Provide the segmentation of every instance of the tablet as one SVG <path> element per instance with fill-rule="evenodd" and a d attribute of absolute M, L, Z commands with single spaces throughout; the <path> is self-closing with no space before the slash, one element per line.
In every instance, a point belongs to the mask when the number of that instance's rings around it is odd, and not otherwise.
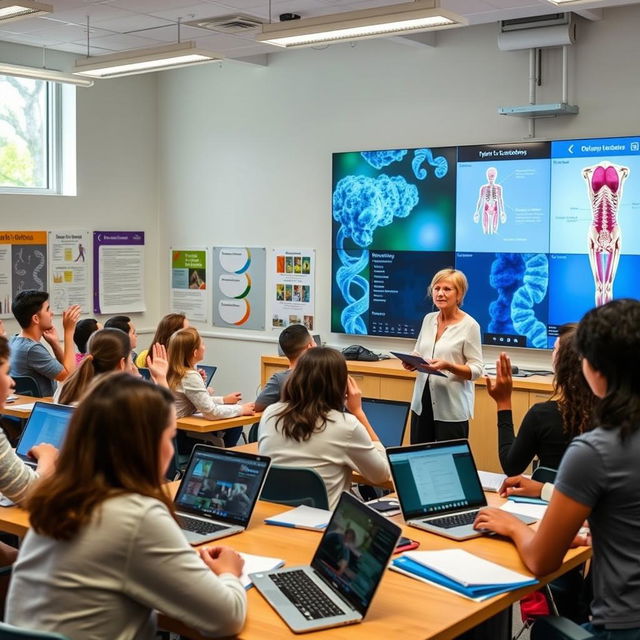
<path fill-rule="evenodd" d="M 444 373 L 429 366 L 428 362 L 418 355 L 395 352 L 391 351 L 390 353 L 404 362 L 421 372 L 444 377 L 448 377 Z"/>

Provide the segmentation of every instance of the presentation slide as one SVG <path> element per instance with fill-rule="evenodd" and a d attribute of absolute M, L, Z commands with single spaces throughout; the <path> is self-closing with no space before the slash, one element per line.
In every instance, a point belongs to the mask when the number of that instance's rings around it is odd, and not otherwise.
<path fill-rule="evenodd" d="M 640 137 L 627 137 L 560 141 L 551 142 L 551 204 L 550 253 L 583 253 L 640 254 Z"/>
<path fill-rule="evenodd" d="M 549 245 L 549 181 L 550 177 L 549 142 L 458 147 L 457 194 L 456 251 L 488 252 L 527 251 L 547 253 Z"/>
<path fill-rule="evenodd" d="M 498 346 L 547 348 L 548 343 L 547 334 L 549 268 L 547 254 L 485 253 L 475 253 L 458 252 L 455 259 L 456 268 L 464 272 L 468 279 L 469 287 L 462 309 L 473 317 L 481 326 L 483 343 Z"/>

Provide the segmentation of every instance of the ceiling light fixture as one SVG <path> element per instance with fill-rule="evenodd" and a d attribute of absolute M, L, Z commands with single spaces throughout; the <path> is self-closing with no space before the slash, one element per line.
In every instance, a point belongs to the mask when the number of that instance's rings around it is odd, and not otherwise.
<path fill-rule="evenodd" d="M 197 49 L 194 41 L 187 41 L 159 47 L 125 51 L 114 54 L 77 59 L 72 73 L 97 78 L 111 78 L 171 69 L 191 65 L 220 60 L 224 57 L 208 51 Z"/>
<path fill-rule="evenodd" d="M 35 17 L 40 15 L 53 13 L 53 5 L 34 2 L 27 0 L 2 0 L 0 3 L 0 23 L 3 23 L 24 18 Z"/>
<path fill-rule="evenodd" d="M 73 85 L 83 87 L 90 87 L 94 84 L 93 80 L 82 78 L 72 74 L 50 69 L 14 65 L 4 63 L 0 63 L 0 75 L 10 76 L 48 81 Z"/>
<path fill-rule="evenodd" d="M 450 11 L 439 8 L 439 2 L 432 0 L 417 0 L 410 2 L 377 8 L 341 13 L 263 25 L 262 34 L 257 37 L 257 41 L 287 48 L 294 47 L 302 47 L 361 39 L 400 35 L 424 31 L 463 26 L 469 24 L 465 18 Z"/>

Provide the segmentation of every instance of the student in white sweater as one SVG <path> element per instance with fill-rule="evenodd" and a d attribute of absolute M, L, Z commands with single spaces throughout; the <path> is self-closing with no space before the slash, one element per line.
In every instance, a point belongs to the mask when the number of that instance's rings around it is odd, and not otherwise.
<path fill-rule="evenodd" d="M 169 387 L 173 392 L 176 403 L 177 418 L 189 416 L 199 412 L 206 418 L 212 420 L 228 418 L 244 415 L 254 415 L 254 403 L 240 404 L 241 393 L 236 392 L 221 396 L 214 396 L 211 389 L 206 387 L 201 374 L 197 369 L 197 364 L 204 359 L 205 345 L 196 328 L 188 327 L 175 332 L 170 338 L 167 352 L 169 364 L 167 379 Z M 239 427 L 220 432 L 215 435 L 222 435 L 225 446 L 230 447 L 236 444 L 243 428 Z M 202 439 L 202 434 L 188 432 L 193 438 Z"/>
<path fill-rule="evenodd" d="M 176 431 L 174 401 L 168 390 L 122 372 L 105 375 L 79 404 L 72 417 L 57 469 L 47 482 L 39 484 L 27 502 L 32 530 L 27 533 L 14 569 L 7 605 L 7 621 L 23 628 L 61 633 L 73 640 L 154 640 L 157 609 L 210 636 L 229 636 L 241 631 L 246 617 L 246 593 L 239 579 L 244 561 L 234 550 L 220 546 L 192 550 L 174 518 L 172 502 L 161 483 L 173 455 L 173 439 Z"/>
<path fill-rule="evenodd" d="M 335 507 L 342 491 L 349 490 L 352 471 L 358 471 L 372 483 L 381 483 L 389 480 L 390 474 L 384 449 L 362 410 L 360 390 L 354 380 L 348 376 L 346 363 L 342 354 L 331 348 L 319 347 L 307 351 L 301 356 L 283 388 L 281 402 L 268 406 L 260 421 L 258 440 L 260 453 L 270 456 L 273 464 L 313 469 L 321 476 L 325 484 L 331 510 Z"/>

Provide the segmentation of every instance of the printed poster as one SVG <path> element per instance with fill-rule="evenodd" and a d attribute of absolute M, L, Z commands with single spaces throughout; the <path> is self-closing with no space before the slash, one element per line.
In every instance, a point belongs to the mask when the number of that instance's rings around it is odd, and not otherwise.
<path fill-rule="evenodd" d="M 213 325 L 219 327 L 259 330 L 264 330 L 265 324 L 266 250 L 262 248 L 232 247 L 214 247 L 212 261 L 213 317 Z"/>
<path fill-rule="evenodd" d="M 207 282 L 208 249 L 181 249 L 171 248 L 171 276 L 170 299 L 170 311 L 176 313 L 184 313 L 190 320 L 199 321 L 208 321 Z"/>
<path fill-rule="evenodd" d="M 94 313 L 107 314 L 125 314 L 145 311 L 144 290 L 144 231 L 95 231 L 93 235 L 94 275 Z"/>
<path fill-rule="evenodd" d="M 315 249 L 273 249 L 271 257 L 271 264 L 272 282 L 269 293 L 271 304 L 271 325 L 273 329 L 280 329 L 292 324 L 303 324 L 312 332 L 315 328 Z"/>
<path fill-rule="evenodd" d="M 90 313 L 91 307 L 90 239 L 90 231 L 49 231 L 48 236 L 48 242 L 50 273 L 50 284 L 49 289 L 51 307 L 55 314 L 60 314 L 71 305 L 79 305 L 84 314 Z"/>
<path fill-rule="evenodd" d="M 11 308 L 13 298 L 21 291 L 32 289 L 42 291 L 46 290 L 47 284 L 47 231 L 1 231 L 0 236 L 0 317 L 12 317 Z"/>

